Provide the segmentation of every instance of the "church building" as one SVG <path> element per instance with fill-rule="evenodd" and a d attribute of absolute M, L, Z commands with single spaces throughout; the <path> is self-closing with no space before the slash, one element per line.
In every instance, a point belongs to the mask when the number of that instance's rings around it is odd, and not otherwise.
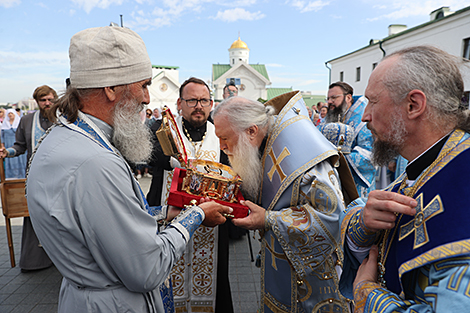
<path fill-rule="evenodd" d="M 246 43 L 242 41 L 239 37 L 231 46 L 228 50 L 229 52 L 229 64 L 212 64 L 212 85 L 214 101 L 223 101 L 223 89 L 226 84 L 232 80 L 234 81 L 239 90 L 238 95 L 247 98 L 254 100 L 263 99 L 268 99 L 268 94 L 266 86 L 272 85 L 264 64 L 249 64 L 249 49 Z"/>

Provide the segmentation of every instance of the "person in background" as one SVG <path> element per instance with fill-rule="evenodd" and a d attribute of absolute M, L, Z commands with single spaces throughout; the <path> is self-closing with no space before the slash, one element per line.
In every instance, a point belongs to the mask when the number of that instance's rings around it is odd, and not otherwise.
<path fill-rule="evenodd" d="M 0 126 L 2 122 L 3 124 L 3 122 L 5 118 L 5 109 L 1 108 L 0 109 Z"/>
<path fill-rule="evenodd" d="M 331 83 L 329 87 L 327 100 L 328 104 L 328 111 L 325 119 L 325 123 L 321 123 L 318 127 L 325 137 L 340 149 L 345 156 L 352 172 L 356 186 L 361 197 L 366 197 L 369 192 L 375 189 L 377 171 L 371 160 L 371 154 L 373 139 L 371 132 L 361 120 L 367 101 L 363 96 L 354 101 L 353 96 L 353 88 L 348 84 L 344 82 Z"/>
<path fill-rule="evenodd" d="M 2 146 L 0 150 L 4 156 L 6 150 L 5 147 L 9 148 L 11 150 L 15 142 L 15 138 L 18 127 L 20 122 L 20 118 L 17 114 L 15 109 L 8 109 L 6 112 L 6 118 L 2 124 L 1 131 L 1 140 Z M 10 155 L 12 156 L 4 161 L 5 177 L 8 178 L 25 178 L 25 174 L 27 162 L 25 155 Z"/>
<path fill-rule="evenodd" d="M 397 51 L 384 58 L 372 72 L 365 93 L 369 101 L 362 118 L 375 137 L 373 153 L 373 159 L 376 164 L 386 166 L 395 156 L 402 155 L 409 162 L 404 173 L 385 190 L 377 190 L 370 193 L 368 199 L 360 199 L 349 206 L 347 214 L 343 219 L 342 228 L 346 231 L 344 273 L 341 280 L 341 289 L 344 295 L 354 298 L 356 305 L 355 312 L 377 312 L 381 313 L 402 312 L 467 312 L 470 305 L 469 289 L 470 283 L 470 244 L 468 204 L 470 200 L 467 181 L 470 174 L 470 110 L 460 102 L 465 91 L 460 67 L 464 68 L 464 61 L 432 46 L 414 46 Z"/>
<path fill-rule="evenodd" d="M 27 163 L 30 159 L 32 154 L 40 139 L 52 124 L 48 117 L 48 113 L 53 104 L 57 99 L 57 94 L 55 90 L 45 84 L 36 88 L 33 93 L 33 97 L 40 109 L 34 113 L 25 115 L 20 121 L 16 132 L 15 143 L 7 149 L 0 149 L 0 156 L 9 160 L 19 156 L 27 159 Z M 19 266 L 23 272 L 42 269 L 50 267 L 52 263 L 38 240 L 31 223 L 30 217 L 23 217 L 23 228 L 21 250 L 21 254 Z M 26 163 L 22 169 L 26 171 Z M 27 155 L 24 154 L 27 150 Z"/>
<path fill-rule="evenodd" d="M 230 82 L 230 83 L 225 86 L 224 85 L 223 92 L 223 99 L 226 99 L 233 96 L 238 96 L 238 87 L 232 82 Z"/>
<path fill-rule="evenodd" d="M 184 255 L 179 261 L 172 272 L 172 279 L 174 283 L 175 305 L 189 312 L 233 312 L 233 307 L 229 280 L 228 265 L 229 260 L 228 237 L 228 225 L 224 224 L 212 229 L 201 227 L 195 233 L 193 239 L 188 245 Z M 208 85 L 200 78 L 190 77 L 180 87 L 177 107 L 181 114 L 175 120 L 188 154 L 188 159 L 201 159 L 228 164 L 227 156 L 220 151 L 219 145 L 215 132 L 214 126 L 208 119 L 213 103 Z M 152 183 L 147 198 L 151 205 L 166 205 L 175 165 L 180 163 L 175 159 L 164 155 L 159 142 L 155 136 L 152 165 L 154 172 Z M 206 283 L 202 289 L 193 273 L 198 273 L 198 277 L 205 277 Z M 152 127 L 152 133 L 155 133 L 162 121 L 158 121 Z M 201 250 L 208 253 L 200 253 Z"/>
<path fill-rule="evenodd" d="M 147 161 L 152 151 L 151 135 L 147 127 L 141 122 L 140 113 L 150 100 L 148 87 L 151 83 L 152 65 L 144 43 L 140 36 L 128 28 L 107 26 L 87 29 L 77 33 L 70 39 L 70 86 L 50 111 L 56 123 L 39 145 L 31 160 L 26 190 L 28 206 L 33 226 L 42 245 L 64 278 L 60 289 L 58 313 L 120 312 L 170 312 L 174 310 L 170 284 L 166 280 L 172 268 L 180 258 L 187 243 L 200 225 L 214 226 L 225 222 L 224 214 L 230 214 L 232 209 L 212 201 L 190 206 L 182 212 L 160 207 L 149 207 L 128 162 Z M 170 224 L 160 232 L 158 223 L 166 220 Z"/>

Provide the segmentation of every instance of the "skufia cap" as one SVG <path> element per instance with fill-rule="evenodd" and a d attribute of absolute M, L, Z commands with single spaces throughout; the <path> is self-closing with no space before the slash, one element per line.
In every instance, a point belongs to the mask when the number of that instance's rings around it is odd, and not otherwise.
<path fill-rule="evenodd" d="M 152 74 L 152 65 L 142 38 L 135 32 L 127 28 L 119 27 L 108 26 L 86 29 L 76 34 L 71 38 L 69 51 L 70 65 L 70 82 L 72 87 L 79 88 L 98 88 L 129 84 L 151 78 Z"/>

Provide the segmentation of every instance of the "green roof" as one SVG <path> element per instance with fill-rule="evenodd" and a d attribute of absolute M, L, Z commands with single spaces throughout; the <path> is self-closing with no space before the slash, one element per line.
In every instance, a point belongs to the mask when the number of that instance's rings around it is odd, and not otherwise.
<path fill-rule="evenodd" d="M 323 95 L 303 95 L 303 99 L 304 99 L 306 105 L 310 107 L 315 106 L 316 106 L 318 102 L 325 102 L 325 96 Z"/>
<path fill-rule="evenodd" d="M 212 67 L 212 80 L 214 81 L 216 80 L 229 70 L 232 68 L 229 64 L 213 64 Z M 268 80 L 269 80 L 269 77 L 266 68 L 264 64 L 249 64 L 249 65 Z"/>
<path fill-rule="evenodd" d="M 152 65 L 152 68 L 167 69 L 179 69 L 179 67 L 177 66 L 173 66 L 157 65 Z"/>
<path fill-rule="evenodd" d="M 291 88 L 267 88 L 267 100 L 269 100 L 277 96 L 293 91 L 293 89 Z"/>

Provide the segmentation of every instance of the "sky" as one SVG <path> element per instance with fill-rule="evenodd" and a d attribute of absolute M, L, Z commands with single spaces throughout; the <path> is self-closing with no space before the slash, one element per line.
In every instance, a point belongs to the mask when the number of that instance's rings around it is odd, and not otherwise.
<path fill-rule="evenodd" d="M 469 0 L 313 0 L 282 0 L 278 1 L 262 0 L 56 0 L 50 1 L 0 0 L 0 103 L 14 103 L 31 96 L 36 87 L 46 84 L 60 92 L 65 89 L 65 80 L 69 75 L 68 50 L 71 36 L 85 28 L 107 26 L 112 22 L 121 25 L 121 14 L 124 26 L 138 33 L 145 42 L 152 64 L 179 67 L 180 83 L 192 76 L 211 81 L 212 64 L 229 64 L 228 49 L 239 36 L 250 48 L 249 64 L 265 64 L 273 87 L 291 87 L 295 90 L 310 91 L 316 95 L 326 95 L 329 75 L 325 62 L 368 45 L 370 39 L 379 39 L 387 37 L 389 24 L 405 24 L 410 28 L 429 21 L 429 14 L 440 7 L 448 6 L 452 12 L 469 5 Z"/>

